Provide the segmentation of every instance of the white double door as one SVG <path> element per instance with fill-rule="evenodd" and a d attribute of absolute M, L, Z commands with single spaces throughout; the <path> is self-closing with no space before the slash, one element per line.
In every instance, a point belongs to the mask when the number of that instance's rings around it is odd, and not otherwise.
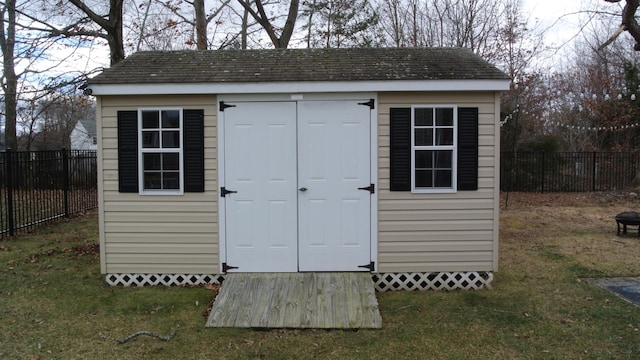
<path fill-rule="evenodd" d="M 371 186 L 370 130 L 371 110 L 357 101 L 337 101 L 237 102 L 224 110 L 224 186 L 227 191 L 236 191 L 223 196 L 224 207 L 226 263 L 231 271 L 244 272 L 349 271 L 363 271 L 371 259 L 371 192 L 361 189 Z"/>

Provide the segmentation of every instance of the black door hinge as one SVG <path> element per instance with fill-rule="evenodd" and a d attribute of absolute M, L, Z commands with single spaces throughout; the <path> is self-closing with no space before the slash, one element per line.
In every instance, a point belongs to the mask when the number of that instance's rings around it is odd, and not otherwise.
<path fill-rule="evenodd" d="M 222 264 L 222 271 L 225 273 L 229 271 L 227 270 L 238 269 L 238 267 L 227 265 L 226 261 L 225 263 L 224 261 Z"/>
<path fill-rule="evenodd" d="M 220 101 L 219 104 L 219 110 L 223 113 L 226 108 L 235 107 L 237 106 L 235 105 L 233 105 L 227 104 L 223 101 Z"/>
<path fill-rule="evenodd" d="M 370 184 L 370 185 L 366 187 L 361 187 L 357 189 L 360 190 L 364 190 L 368 191 L 372 194 L 375 193 L 375 186 L 374 184 Z"/>
<path fill-rule="evenodd" d="M 373 261 L 366 265 L 361 265 L 357 267 L 362 268 L 364 268 L 369 270 L 370 271 L 374 271 L 375 267 L 375 261 L 374 263 Z"/>
<path fill-rule="evenodd" d="M 371 110 L 375 109 L 375 100 L 373 99 L 371 99 L 367 102 L 358 103 L 358 105 L 362 105 L 369 106 Z"/>
<path fill-rule="evenodd" d="M 237 193 L 237 191 L 228 190 L 224 187 L 221 187 L 220 189 L 220 193 L 221 197 L 226 197 L 226 195 L 234 193 Z"/>

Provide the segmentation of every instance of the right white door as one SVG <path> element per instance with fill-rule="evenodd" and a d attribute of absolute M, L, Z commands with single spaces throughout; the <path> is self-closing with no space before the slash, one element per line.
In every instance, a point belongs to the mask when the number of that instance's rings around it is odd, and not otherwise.
<path fill-rule="evenodd" d="M 369 271 L 362 266 L 370 264 L 371 230 L 371 192 L 366 189 L 371 185 L 370 152 L 371 109 L 355 101 L 298 101 L 298 215 L 299 271 Z"/>

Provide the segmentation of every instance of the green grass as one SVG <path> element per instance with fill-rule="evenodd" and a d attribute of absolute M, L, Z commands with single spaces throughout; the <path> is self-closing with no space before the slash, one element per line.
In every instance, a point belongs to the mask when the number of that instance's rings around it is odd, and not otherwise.
<path fill-rule="evenodd" d="M 626 243 L 623 249 L 604 228 L 606 221 L 592 229 L 567 229 L 566 222 L 575 209 L 567 207 L 540 209 L 562 215 L 564 226 L 562 236 L 553 236 L 554 225 L 545 220 L 538 225 L 531 206 L 520 209 L 513 208 L 502 213 L 501 269 L 495 275 L 493 290 L 440 292 L 390 292 L 377 294 L 384 325 L 382 329 L 353 331 L 206 329 L 203 314 L 215 293 L 205 288 L 165 287 L 125 288 L 108 286 L 100 273 L 97 252 L 97 216 L 91 215 L 75 218 L 50 228 L 0 243 L 0 359 L 391 359 L 640 359 L 640 309 L 580 279 L 585 276 L 640 275 L 640 264 L 619 266 L 615 263 L 627 261 L 623 256 L 607 256 L 621 251 L 638 259 L 640 247 L 633 238 L 615 238 Z M 164 335 L 175 329 L 177 335 L 167 342 L 142 335 L 118 346 L 116 341 L 142 329 Z M 606 264 L 592 259 L 609 259 Z M 529 225 L 510 227 L 524 222 Z M 592 256 L 585 249 L 593 249 Z"/>

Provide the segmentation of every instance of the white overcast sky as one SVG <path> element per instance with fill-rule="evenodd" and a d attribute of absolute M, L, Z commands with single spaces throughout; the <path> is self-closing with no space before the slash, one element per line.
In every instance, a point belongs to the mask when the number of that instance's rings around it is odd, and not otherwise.
<path fill-rule="evenodd" d="M 579 13 L 584 4 L 581 0 L 523 0 L 524 13 L 529 15 L 530 25 L 538 23 L 538 30 L 545 30 L 545 39 L 548 45 L 555 47 L 561 46 L 574 38 L 580 30 L 580 25 L 581 19 L 584 20 L 585 15 Z"/>

